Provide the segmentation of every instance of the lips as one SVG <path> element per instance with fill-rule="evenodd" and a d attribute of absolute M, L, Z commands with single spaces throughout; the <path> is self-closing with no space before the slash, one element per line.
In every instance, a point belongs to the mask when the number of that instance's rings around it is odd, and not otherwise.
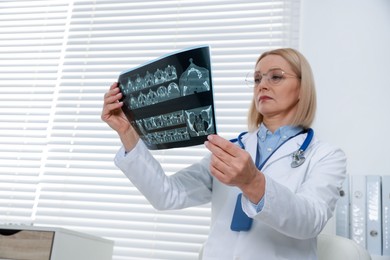
<path fill-rule="evenodd" d="M 268 96 L 264 95 L 263 95 L 259 97 L 259 101 L 263 101 L 272 100 L 272 98 Z"/>

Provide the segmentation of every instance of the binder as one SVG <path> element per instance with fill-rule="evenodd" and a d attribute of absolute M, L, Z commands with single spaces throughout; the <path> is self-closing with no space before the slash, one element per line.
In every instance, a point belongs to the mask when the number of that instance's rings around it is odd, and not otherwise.
<path fill-rule="evenodd" d="M 383 246 L 383 253 L 382 251 L 383 256 L 390 256 L 390 176 L 382 176 L 382 224 Z"/>
<path fill-rule="evenodd" d="M 362 175 L 352 175 L 351 178 L 351 229 L 350 238 L 362 247 L 366 248 L 366 188 L 366 176 Z"/>
<path fill-rule="evenodd" d="M 336 235 L 341 236 L 346 238 L 350 238 L 350 186 L 350 178 L 348 174 L 345 180 L 346 181 L 344 181 L 340 190 L 340 197 L 336 205 Z"/>
<path fill-rule="evenodd" d="M 382 204 L 381 181 L 381 177 L 377 175 L 367 175 L 366 178 L 366 188 L 367 200 L 366 219 L 367 226 L 366 237 L 367 249 L 371 255 L 382 255 L 382 214 L 381 210 Z"/>

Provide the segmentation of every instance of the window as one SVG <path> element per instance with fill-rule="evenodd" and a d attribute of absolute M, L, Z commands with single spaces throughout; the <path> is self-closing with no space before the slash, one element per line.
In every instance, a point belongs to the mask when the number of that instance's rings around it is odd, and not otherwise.
<path fill-rule="evenodd" d="M 253 69 L 255 60 L 263 50 L 286 46 L 297 47 L 298 37 L 299 1 L 224 1 L 220 0 L 152 1 L 147 0 L 43 1 L 1 1 L 0 6 L 0 147 L 0 223 L 13 224 L 55 225 L 115 240 L 114 259 L 196 259 L 201 245 L 207 237 L 210 220 L 210 206 L 206 205 L 182 210 L 161 212 L 154 210 L 123 174 L 114 166 L 113 158 L 120 145 L 116 133 L 100 120 L 103 95 L 121 72 L 170 52 L 193 46 L 207 44 L 211 47 L 217 130 L 224 138 L 233 138 L 246 129 L 246 116 L 253 91 L 246 87 L 244 80 L 247 73 Z M 205 150 L 201 145 L 197 147 L 152 151 L 167 173 L 171 174 L 203 157 Z"/>

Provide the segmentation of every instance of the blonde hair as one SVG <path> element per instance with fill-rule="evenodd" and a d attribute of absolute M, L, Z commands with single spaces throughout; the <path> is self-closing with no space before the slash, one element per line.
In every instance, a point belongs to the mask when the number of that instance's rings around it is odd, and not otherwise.
<path fill-rule="evenodd" d="M 312 124 L 314 120 L 316 111 L 316 95 L 314 79 L 311 68 L 307 60 L 301 53 L 294 49 L 290 48 L 281 48 L 265 52 L 257 59 L 256 64 L 257 65 L 261 59 L 269 55 L 277 55 L 285 59 L 291 67 L 292 71 L 300 78 L 300 94 L 299 92 L 300 99 L 297 105 L 297 111 L 291 123 L 294 126 L 300 126 L 304 128 L 309 128 Z M 263 121 L 263 116 L 257 110 L 255 104 L 255 99 L 252 100 L 248 113 L 248 127 L 249 131 L 256 131 Z"/>

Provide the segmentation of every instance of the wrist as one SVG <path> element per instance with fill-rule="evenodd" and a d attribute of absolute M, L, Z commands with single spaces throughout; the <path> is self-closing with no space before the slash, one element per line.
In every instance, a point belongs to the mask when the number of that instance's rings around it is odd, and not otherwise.
<path fill-rule="evenodd" d="M 129 152 L 135 147 L 139 140 L 139 137 L 135 130 L 131 128 L 129 130 L 123 133 L 119 134 L 119 136 L 124 147 L 126 153 Z"/>
<path fill-rule="evenodd" d="M 255 175 L 254 177 L 249 183 L 242 185 L 241 189 L 244 195 L 254 204 L 258 204 L 261 199 L 263 198 L 265 191 L 265 176 L 259 170 Z"/>

